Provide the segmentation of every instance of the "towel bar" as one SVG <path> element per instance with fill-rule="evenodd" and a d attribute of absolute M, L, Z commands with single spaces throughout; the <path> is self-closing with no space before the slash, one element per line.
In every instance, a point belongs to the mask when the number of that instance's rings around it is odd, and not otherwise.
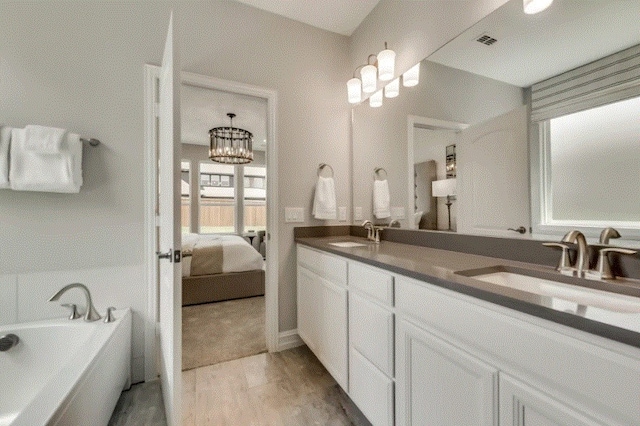
<path fill-rule="evenodd" d="M 374 180 L 378 180 L 376 179 L 381 176 L 378 174 L 381 172 L 384 172 L 384 178 L 386 179 L 388 175 L 387 171 L 384 168 L 380 167 L 376 167 L 374 170 Z"/>
<path fill-rule="evenodd" d="M 331 177 L 335 176 L 334 175 L 334 171 L 332 167 L 328 164 L 324 163 L 319 164 L 317 174 L 319 177 L 321 172 L 325 167 L 328 167 L 331 171 Z"/>
<path fill-rule="evenodd" d="M 85 139 L 87 138 L 80 138 L 80 141 L 84 143 L 88 143 L 90 146 L 95 147 L 96 147 L 101 144 L 101 141 L 97 139 L 93 138 Z"/>

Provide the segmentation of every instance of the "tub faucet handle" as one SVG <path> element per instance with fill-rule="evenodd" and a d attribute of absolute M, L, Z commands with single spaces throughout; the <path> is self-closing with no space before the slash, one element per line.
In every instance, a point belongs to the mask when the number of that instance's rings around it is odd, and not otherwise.
<path fill-rule="evenodd" d="M 113 322 L 115 321 L 115 317 L 113 315 L 113 311 L 117 308 L 113 307 L 108 307 L 105 315 L 104 322 L 107 323 Z"/>
<path fill-rule="evenodd" d="M 70 320 L 74 320 L 79 318 L 83 315 L 77 311 L 77 305 L 72 303 L 66 303 L 60 305 L 62 306 L 70 309 L 71 313 L 69 317 Z"/>

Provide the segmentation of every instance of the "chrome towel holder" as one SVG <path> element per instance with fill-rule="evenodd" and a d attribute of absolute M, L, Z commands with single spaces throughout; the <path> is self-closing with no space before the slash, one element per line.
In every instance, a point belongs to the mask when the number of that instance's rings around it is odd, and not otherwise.
<path fill-rule="evenodd" d="M 93 138 L 89 138 L 89 139 L 80 137 L 80 141 L 83 143 L 88 144 L 92 147 L 96 147 L 100 145 L 101 143 L 101 141 L 97 139 Z"/>
<path fill-rule="evenodd" d="M 319 178 L 322 171 L 323 169 L 327 167 L 329 168 L 331 172 L 331 176 L 329 177 L 333 177 L 334 175 L 334 171 L 332 167 L 329 164 L 325 163 L 320 163 L 317 170 L 317 175 Z"/>
<path fill-rule="evenodd" d="M 386 170 L 382 167 L 376 167 L 374 170 L 374 180 L 383 180 L 387 178 L 388 176 L 388 174 Z M 384 172 L 384 179 L 382 179 L 382 177 L 380 175 L 381 172 Z"/>

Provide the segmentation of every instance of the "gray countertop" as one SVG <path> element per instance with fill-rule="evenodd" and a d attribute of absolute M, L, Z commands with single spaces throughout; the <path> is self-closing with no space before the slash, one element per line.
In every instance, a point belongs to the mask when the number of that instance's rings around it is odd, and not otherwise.
<path fill-rule="evenodd" d="M 561 275 L 552 268 L 539 265 L 502 259 L 386 241 L 375 244 L 363 238 L 348 236 L 334 236 L 314 238 L 296 238 L 297 243 L 351 259 L 487 301 L 623 343 L 640 348 L 640 312 L 618 312 L 587 305 L 581 305 L 552 297 L 540 295 L 482 281 L 469 276 L 462 275 L 457 272 L 498 267 L 506 271 L 523 272 L 541 278 L 594 289 L 608 291 L 640 299 L 640 281 L 628 279 L 621 279 L 610 282 L 585 280 Z M 345 241 L 362 243 L 366 246 L 348 248 L 333 246 L 329 243 Z"/>

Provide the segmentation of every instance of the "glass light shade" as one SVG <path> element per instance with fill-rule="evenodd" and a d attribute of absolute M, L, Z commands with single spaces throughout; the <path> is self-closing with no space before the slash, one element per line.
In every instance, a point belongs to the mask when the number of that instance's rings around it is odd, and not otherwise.
<path fill-rule="evenodd" d="M 361 83 L 360 79 L 354 77 L 347 82 L 348 95 L 348 99 L 349 103 L 354 104 L 361 102 Z"/>
<path fill-rule="evenodd" d="M 525 14 L 535 14 L 540 12 L 546 9 L 552 4 L 553 0 L 523 0 L 523 6 Z"/>
<path fill-rule="evenodd" d="M 403 74 L 403 87 L 409 87 L 416 86 L 419 82 L 420 62 L 411 68 Z"/>
<path fill-rule="evenodd" d="M 396 55 L 394 51 L 386 49 L 377 54 L 378 66 L 378 78 L 382 81 L 387 81 L 392 80 L 394 76 L 395 60 Z"/>
<path fill-rule="evenodd" d="M 374 93 L 369 99 L 370 107 L 374 107 L 374 108 L 383 106 L 382 105 L 383 99 L 383 91 L 381 90 L 379 91 Z"/>
<path fill-rule="evenodd" d="M 377 87 L 377 68 L 373 65 L 366 65 L 361 69 L 362 87 L 362 91 L 365 93 L 372 93 L 376 91 Z"/>
<path fill-rule="evenodd" d="M 399 94 L 399 78 L 395 78 L 397 79 L 391 81 L 390 83 L 385 86 L 384 90 L 384 94 L 386 98 L 393 98 L 398 96 Z"/>

